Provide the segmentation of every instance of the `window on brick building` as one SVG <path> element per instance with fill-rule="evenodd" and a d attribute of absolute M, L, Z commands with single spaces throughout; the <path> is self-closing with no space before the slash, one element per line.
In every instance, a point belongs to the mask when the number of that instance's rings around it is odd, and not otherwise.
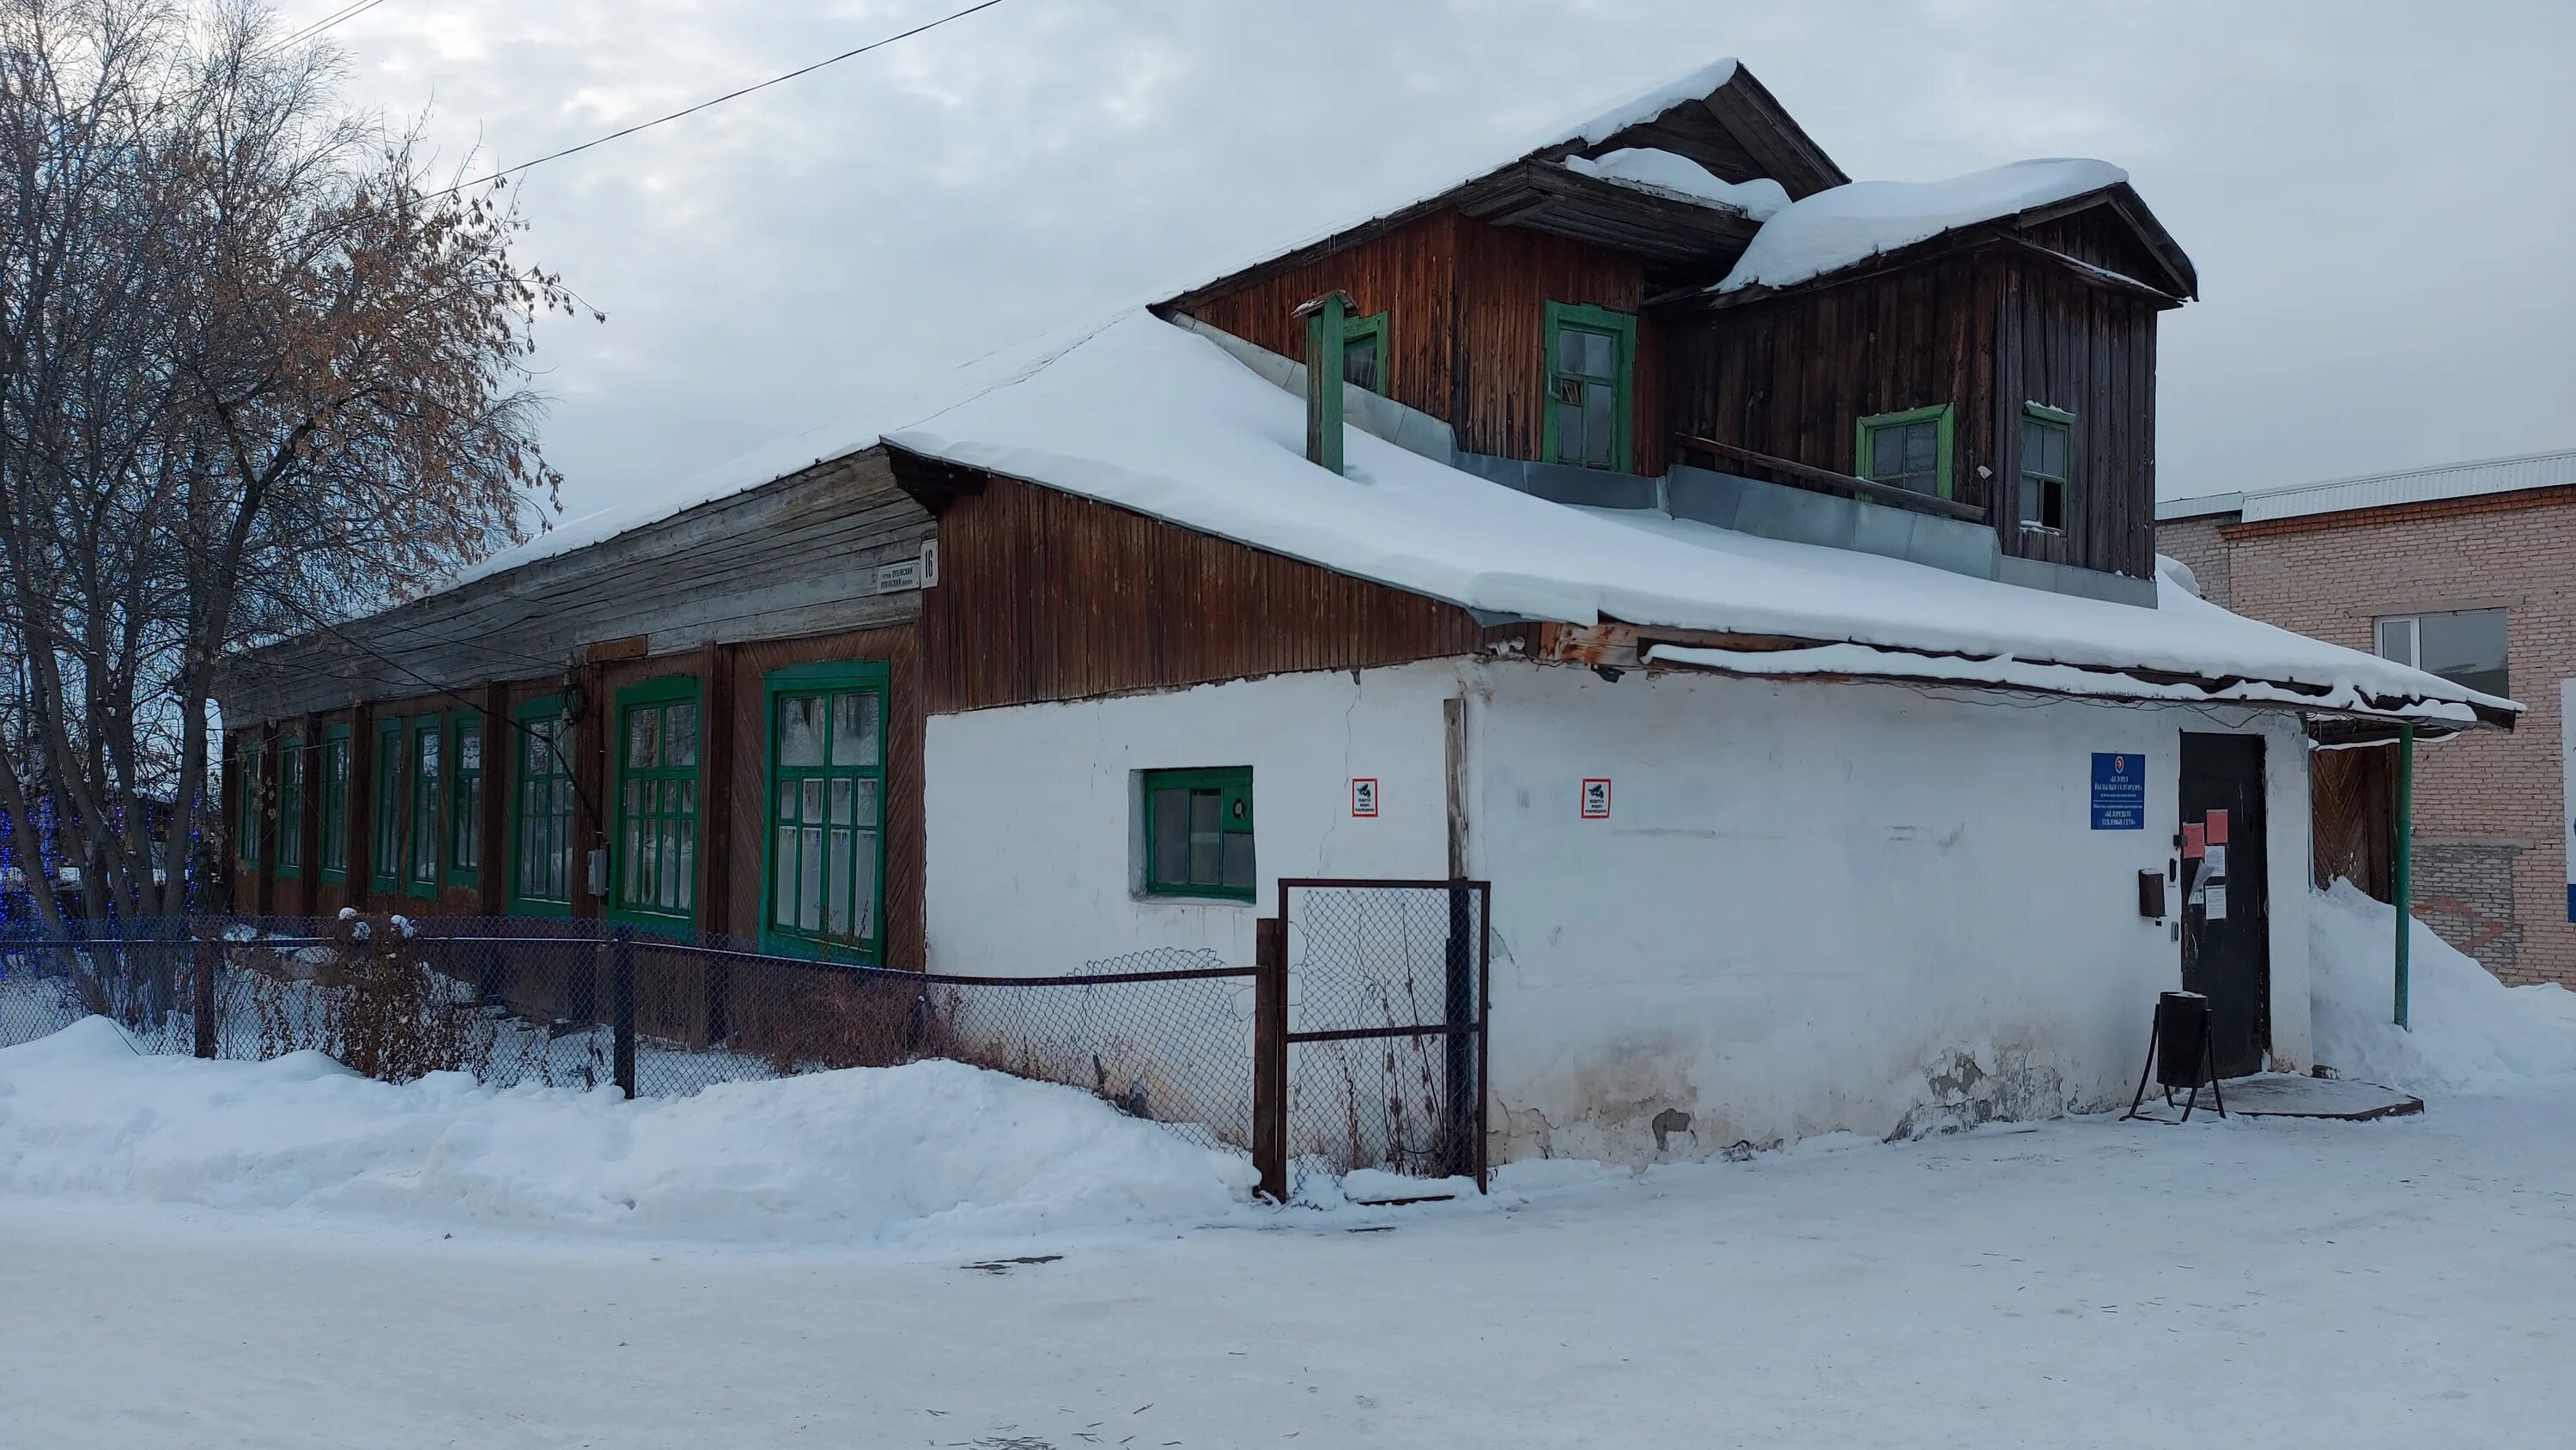
<path fill-rule="evenodd" d="M 2471 689 L 2497 696 L 2509 695 L 2509 680 L 2506 611 L 2498 609 L 2380 617 L 2376 622 L 2376 651 L 2385 658 L 2419 668 Z"/>

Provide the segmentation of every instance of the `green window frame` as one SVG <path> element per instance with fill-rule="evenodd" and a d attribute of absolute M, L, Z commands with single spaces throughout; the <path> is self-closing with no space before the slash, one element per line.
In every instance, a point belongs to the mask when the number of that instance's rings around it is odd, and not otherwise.
<path fill-rule="evenodd" d="M 524 701 L 515 709 L 516 763 L 510 821 L 508 904 L 512 913 L 569 916 L 575 857 L 574 786 L 572 775 L 573 725 L 563 714 L 562 697 L 550 695 Z"/>
<path fill-rule="evenodd" d="M 1252 768 L 1240 767 L 1152 770 L 1140 772 L 1145 850 L 1144 891 L 1150 897 L 1209 899 L 1250 902 L 1256 899 L 1258 880 L 1255 854 Z"/>
<path fill-rule="evenodd" d="M 238 779 L 236 837 L 236 859 L 240 865 L 254 867 L 258 865 L 263 781 L 262 776 L 262 753 L 257 739 L 245 733 L 234 753 Z"/>
<path fill-rule="evenodd" d="M 2075 466 L 2074 414 L 2031 401 L 2025 404 L 2019 445 L 2017 515 L 2022 530 L 2064 534 L 2071 516 L 2072 478 Z"/>
<path fill-rule="evenodd" d="M 440 881 L 442 806 L 446 780 L 445 716 L 435 713 L 412 718 L 407 761 L 409 772 L 409 819 L 404 887 L 406 894 L 434 900 Z"/>
<path fill-rule="evenodd" d="M 780 668 L 764 675 L 764 714 L 767 746 L 766 827 L 763 837 L 763 942 L 873 963 L 882 961 L 886 822 L 885 769 L 890 712 L 889 666 L 879 661 L 832 661 Z"/>
<path fill-rule="evenodd" d="M 615 760 L 617 825 L 612 832 L 610 915 L 646 924 L 693 925 L 696 918 L 697 833 L 699 801 L 700 686 L 695 676 L 666 676 L 628 686 L 618 692 Z"/>
<path fill-rule="evenodd" d="M 1945 403 L 1860 418 L 1856 430 L 1855 476 L 1924 493 L 1919 481 L 1928 478 L 1933 484 L 1932 495 L 1946 500 L 1953 497 L 1954 424 L 1952 407 Z M 1928 441 L 1933 454 L 1927 461 L 1920 456 L 1920 445 Z M 1891 455 L 1884 459 L 1879 456 L 1883 449 Z"/>
<path fill-rule="evenodd" d="M 351 757 L 351 726 L 343 724 L 324 726 L 318 759 L 319 835 L 319 879 L 329 884 L 345 884 L 348 850 L 347 828 Z"/>
<path fill-rule="evenodd" d="M 466 709 L 452 715 L 448 750 L 450 783 L 446 843 L 447 880 L 450 886 L 473 888 L 479 886 L 483 845 L 484 733 L 482 714 Z"/>
<path fill-rule="evenodd" d="M 373 826 L 369 878 L 374 889 L 388 892 L 400 889 L 403 873 L 403 839 L 404 723 L 398 716 L 379 722 L 374 767 L 374 791 L 370 802 Z"/>
<path fill-rule="evenodd" d="M 1636 331 L 1635 315 L 1596 306 L 1549 301 L 1544 314 L 1548 393 L 1542 412 L 1542 461 L 1625 472 L 1631 469 Z"/>
<path fill-rule="evenodd" d="M 1391 396 L 1388 332 L 1389 313 L 1382 311 L 1367 316 L 1348 318 L 1344 331 L 1344 380 L 1382 396 Z"/>
<path fill-rule="evenodd" d="M 302 824 L 308 763 L 302 736 L 291 734 L 280 740 L 278 777 L 276 873 L 280 878 L 300 878 L 303 862 L 303 839 Z"/>

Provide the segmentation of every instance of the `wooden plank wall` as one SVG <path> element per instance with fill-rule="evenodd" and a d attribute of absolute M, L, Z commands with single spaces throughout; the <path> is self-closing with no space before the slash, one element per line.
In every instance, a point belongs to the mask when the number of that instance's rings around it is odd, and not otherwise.
<path fill-rule="evenodd" d="M 923 636 L 926 706 L 933 713 L 1086 697 L 1291 671 L 1358 668 L 1478 650 L 1486 634 L 1464 610 L 1071 495 L 999 478 L 951 504 L 941 517 L 941 583 L 924 594 Z"/>
<path fill-rule="evenodd" d="M 2026 400 L 2074 413 L 2074 470 L 2068 530 L 2061 536 L 2019 530 L 2007 507 L 1998 527 L 2007 553 L 2152 578 L 2156 338 L 2159 314 L 2151 299 L 2091 284 L 2064 268 L 2027 255 L 1998 258 L 2005 279 L 1993 406 L 2001 445 L 1995 466 L 1998 478 L 2017 478 L 2020 452 L 2019 418 Z"/>
<path fill-rule="evenodd" d="M 1439 412 L 1453 423 L 1462 450 L 1531 460 L 1540 457 L 1547 378 L 1546 304 L 1552 301 L 1638 313 L 1644 298 L 1645 270 L 1637 258 L 1549 234 L 1472 222 L 1460 222 L 1458 336 L 1449 402 Z M 1632 472 L 1655 475 L 1664 472 L 1666 446 L 1664 344 L 1656 319 L 1640 316 L 1634 380 Z"/>
<path fill-rule="evenodd" d="M 1972 405 L 1992 396 L 2002 273 L 1980 257 L 1956 257 L 1837 285 L 1721 309 L 1704 318 L 1670 324 L 1675 430 L 1846 473 L 1857 471 L 1855 428 L 1863 416 L 1949 402 L 1955 407 L 1953 479 L 1957 499 L 1983 508 L 1993 501 L 1975 469 L 1996 458 L 1994 412 Z"/>
<path fill-rule="evenodd" d="M 1191 309 L 1202 321 L 1285 356 L 1302 360 L 1305 350 L 1304 323 L 1292 314 L 1304 302 L 1336 288 L 1351 293 L 1357 315 L 1388 313 L 1389 395 L 1405 405 L 1442 417 L 1449 416 L 1450 372 L 1457 340 L 1455 329 L 1457 233 L 1465 223 L 1446 211 L 1428 215 L 1393 231 L 1302 266 L 1251 281 L 1238 290 L 1206 301 Z"/>
<path fill-rule="evenodd" d="M 1553 235 L 1469 220 L 1441 211 L 1367 241 L 1193 306 L 1199 319 L 1289 357 L 1303 357 L 1304 334 L 1292 311 L 1301 303 L 1336 287 L 1351 293 L 1359 314 L 1389 313 L 1390 397 L 1452 423 L 1462 449 L 1504 456 L 1537 458 L 1546 385 L 1545 308 L 1550 300 L 1638 312 L 1646 290 L 1643 263 L 1635 257 Z M 1633 470 L 1651 475 L 1663 472 L 1665 452 L 1663 349 L 1655 321 L 1640 317 Z"/>

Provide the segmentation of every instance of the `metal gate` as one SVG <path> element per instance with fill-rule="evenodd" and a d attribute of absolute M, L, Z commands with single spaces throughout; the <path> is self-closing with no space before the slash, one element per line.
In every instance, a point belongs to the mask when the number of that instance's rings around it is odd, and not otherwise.
<path fill-rule="evenodd" d="M 1262 1086 L 1270 1108 L 1257 1152 L 1270 1190 L 1285 1197 L 1309 1174 L 1374 1169 L 1421 1179 L 1466 1176 L 1485 1187 L 1490 882 L 1460 880 L 1288 879 L 1279 882 L 1278 914 L 1262 931 Z"/>

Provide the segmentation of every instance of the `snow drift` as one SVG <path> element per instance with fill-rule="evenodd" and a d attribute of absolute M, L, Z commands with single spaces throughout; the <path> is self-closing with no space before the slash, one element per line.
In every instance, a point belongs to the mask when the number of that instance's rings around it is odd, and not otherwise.
<path fill-rule="evenodd" d="M 453 1072 L 398 1086 L 362 1078 L 313 1051 L 255 1064 L 137 1056 L 107 1019 L 91 1017 L 38 1042 L 0 1050 L 0 1194 L 84 1194 L 225 1208 L 250 1207 L 688 1239 L 901 1245 L 958 1244 L 1224 1216 L 1247 1198 L 1254 1174 L 1242 1158 L 1201 1149 L 1082 1092 L 943 1061 L 715 1086 L 687 1099 L 625 1101 L 612 1090 L 489 1089 Z"/>
<path fill-rule="evenodd" d="M 2545 1016 L 2538 1001 L 2506 986 L 2419 921 L 2411 924 L 2409 1030 L 2393 1025 L 2394 909 L 2339 879 L 2330 889 L 2315 894 L 2310 912 L 2313 1027 L 2318 1060 L 2340 1075 L 2418 1091 L 2494 1088 L 2549 1074 L 2576 1073 L 2576 1040 Z"/>

